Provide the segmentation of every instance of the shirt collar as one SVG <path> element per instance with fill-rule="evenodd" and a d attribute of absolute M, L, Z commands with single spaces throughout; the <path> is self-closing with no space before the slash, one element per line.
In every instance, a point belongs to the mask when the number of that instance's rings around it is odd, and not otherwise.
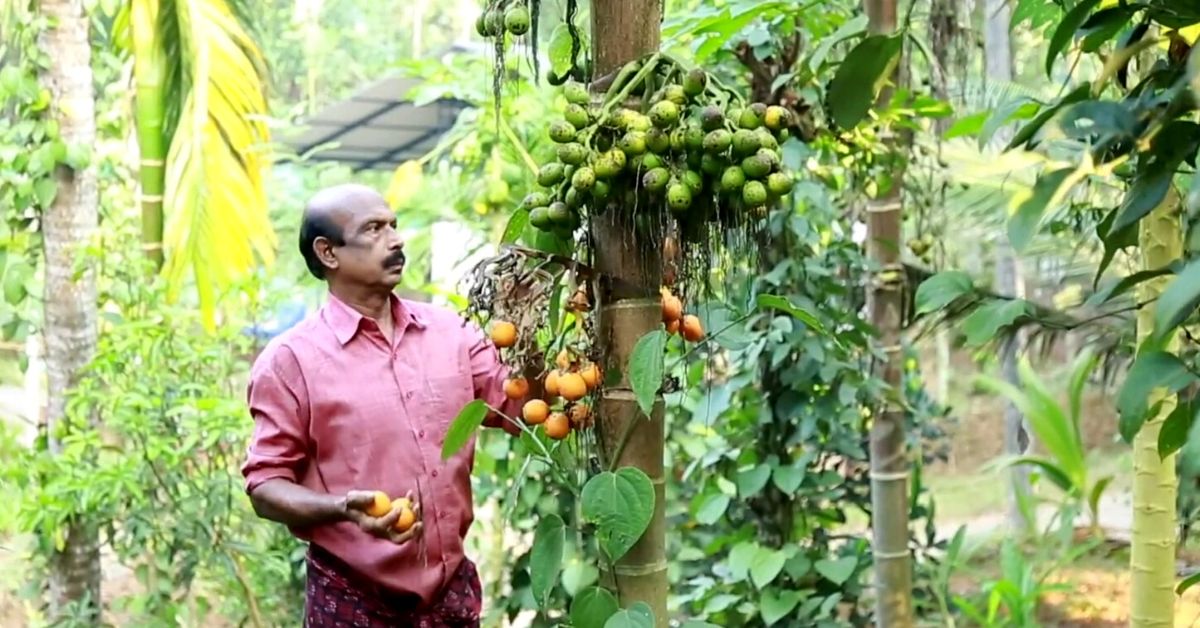
<path fill-rule="evenodd" d="M 327 302 L 323 308 L 322 316 L 326 322 L 332 329 L 338 341 L 343 345 L 349 342 L 359 330 L 362 322 L 366 317 L 331 293 L 327 293 Z M 426 323 L 422 317 L 411 308 L 406 306 L 403 300 L 394 293 L 389 294 L 396 334 L 400 333 L 410 324 L 419 329 L 426 329 Z"/>

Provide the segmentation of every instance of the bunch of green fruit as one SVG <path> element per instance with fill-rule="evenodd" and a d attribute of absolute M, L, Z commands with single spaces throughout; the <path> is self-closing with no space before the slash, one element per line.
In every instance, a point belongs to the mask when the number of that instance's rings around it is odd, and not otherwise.
<path fill-rule="evenodd" d="M 636 207 L 637 214 L 667 213 L 686 226 L 707 223 L 738 224 L 764 214 L 767 207 L 791 191 L 795 179 L 782 165 L 780 146 L 788 137 L 792 114 L 782 107 L 746 102 L 699 67 L 687 71 L 665 56 L 657 53 L 644 60 L 635 61 L 619 71 L 602 99 L 594 99 L 585 86 L 571 80 L 561 88 L 566 103 L 562 118 L 549 123 L 547 134 L 557 145 L 557 158 L 540 166 L 536 180 L 543 189 L 530 193 L 522 204 L 535 228 L 568 236 L 580 226 L 584 213 L 599 214 L 611 206 Z"/>
<path fill-rule="evenodd" d="M 506 33 L 519 37 L 529 32 L 531 27 L 531 11 L 525 2 L 521 0 L 517 0 L 509 2 L 498 2 L 490 3 L 488 8 L 482 12 L 476 21 L 476 32 L 485 39 L 498 37 Z"/>

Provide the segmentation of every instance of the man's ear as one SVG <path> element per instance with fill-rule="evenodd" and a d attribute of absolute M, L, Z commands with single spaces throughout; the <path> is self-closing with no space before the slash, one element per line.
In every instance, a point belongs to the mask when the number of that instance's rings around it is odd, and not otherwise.
<path fill-rule="evenodd" d="M 313 246 L 314 251 L 318 259 L 326 269 L 332 270 L 338 268 L 338 261 L 331 242 L 325 236 L 320 236 L 314 239 Z"/>

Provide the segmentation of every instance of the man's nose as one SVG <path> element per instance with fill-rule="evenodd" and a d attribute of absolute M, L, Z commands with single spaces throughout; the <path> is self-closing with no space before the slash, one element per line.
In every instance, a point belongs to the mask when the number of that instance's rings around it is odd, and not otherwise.
<path fill-rule="evenodd" d="M 389 250 L 395 250 L 402 249 L 405 243 L 404 238 L 398 230 L 393 228 L 389 230 L 390 238 L 388 244 Z"/>

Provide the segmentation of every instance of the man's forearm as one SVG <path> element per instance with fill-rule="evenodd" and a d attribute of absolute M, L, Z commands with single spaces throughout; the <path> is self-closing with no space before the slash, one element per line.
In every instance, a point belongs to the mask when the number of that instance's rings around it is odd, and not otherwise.
<path fill-rule="evenodd" d="M 267 481 L 255 488 L 249 495 L 255 511 L 261 517 L 295 527 L 305 527 L 347 520 L 345 497 L 320 493 L 281 478 L 275 478 Z"/>

